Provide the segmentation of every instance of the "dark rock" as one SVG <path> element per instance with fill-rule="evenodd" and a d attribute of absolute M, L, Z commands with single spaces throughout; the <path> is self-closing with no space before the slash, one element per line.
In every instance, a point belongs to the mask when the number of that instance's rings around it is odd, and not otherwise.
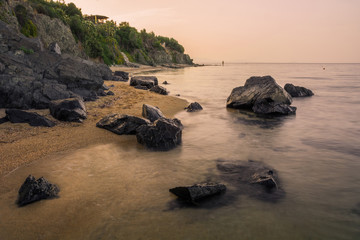
<path fill-rule="evenodd" d="M 89 90 L 81 88 L 77 88 L 72 90 L 73 95 L 69 98 L 81 98 L 85 101 L 96 101 L 98 98 L 97 93 L 94 91 Z"/>
<path fill-rule="evenodd" d="M 58 186 L 49 182 L 44 178 L 42 177 L 36 180 L 32 175 L 29 175 L 18 191 L 19 195 L 18 198 L 17 203 L 20 207 L 31 203 L 37 201 L 44 199 L 48 199 L 57 198 L 60 190 Z"/>
<path fill-rule="evenodd" d="M 136 89 L 143 90 L 147 90 L 149 89 L 145 86 L 138 85 L 134 87 Z"/>
<path fill-rule="evenodd" d="M 115 95 L 114 92 L 110 91 L 109 91 L 105 94 L 108 95 Z"/>
<path fill-rule="evenodd" d="M 258 111 L 264 114 L 272 113 L 270 109 L 278 110 L 279 106 L 283 109 L 283 104 L 290 105 L 292 101 L 291 96 L 280 86 L 279 86 L 271 76 L 265 76 L 263 77 L 252 77 L 248 79 L 243 87 L 238 87 L 233 89 L 230 95 L 227 100 L 227 107 L 241 109 L 253 110 L 254 105 L 259 105 L 259 107 L 255 107 Z M 261 112 L 264 103 L 272 103 L 265 109 L 267 111 Z M 291 110 L 294 111 L 294 109 Z"/>
<path fill-rule="evenodd" d="M 175 96 L 180 96 L 180 94 L 176 94 Z"/>
<path fill-rule="evenodd" d="M 304 87 L 296 86 L 292 85 L 294 84 L 287 83 L 284 87 L 285 90 L 293 97 L 302 97 L 313 96 L 314 94 L 311 90 Z"/>
<path fill-rule="evenodd" d="M 42 95 L 48 98 L 49 99 L 48 103 L 49 102 L 52 100 L 56 100 L 69 98 L 71 95 L 71 93 L 67 90 L 67 86 L 62 84 L 54 83 L 49 82 L 48 84 L 46 81 L 42 88 Z"/>
<path fill-rule="evenodd" d="M 105 82 L 102 87 L 103 90 L 109 90 L 109 87 L 105 85 Z"/>
<path fill-rule="evenodd" d="M 192 112 L 199 111 L 203 110 L 202 106 L 197 102 L 195 102 L 191 103 L 188 107 L 184 108 L 188 111 L 186 112 Z"/>
<path fill-rule="evenodd" d="M 115 87 L 115 85 L 111 84 L 113 85 L 108 86 L 111 87 Z"/>
<path fill-rule="evenodd" d="M 144 86 L 148 89 L 152 88 L 154 86 L 158 85 L 158 79 L 154 76 L 135 76 L 131 78 L 130 82 L 130 86 Z"/>
<path fill-rule="evenodd" d="M 127 82 L 128 80 L 129 79 L 125 79 L 121 77 L 117 76 L 112 76 L 112 79 L 110 80 L 116 81 Z"/>
<path fill-rule="evenodd" d="M 167 90 L 163 87 L 158 85 L 154 86 L 150 89 L 150 91 L 163 95 L 168 95 L 168 94 Z"/>
<path fill-rule="evenodd" d="M 84 103 L 82 100 L 75 98 L 70 98 L 68 99 L 67 99 L 52 101 L 49 106 L 51 115 L 55 118 L 62 121 L 78 122 L 82 122 L 83 120 L 87 118 L 86 108 Z"/>
<path fill-rule="evenodd" d="M 5 70 L 5 65 L 0 62 L 0 73 L 3 73 Z"/>
<path fill-rule="evenodd" d="M 7 117 L 7 116 L 6 116 L 2 118 L 0 118 L 0 124 L 10 121 L 9 120 Z"/>
<path fill-rule="evenodd" d="M 99 96 L 106 96 L 107 95 L 105 91 L 102 89 L 98 89 L 96 93 L 98 97 Z"/>
<path fill-rule="evenodd" d="M 53 52 L 57 54 L 61 55 L 61 51 L 60 46 L 55 42 L 53 42 L 49 44 L 49 48 L 48 46 L 50 52 Z"/>
<path fill-rule="evenodd" d="M 161 112 L 159 108 L 146 104 L 143 104 L 142 111 L 142 116 L 148 119 L 152 122 L 153 122 L 160 118 L 165 117 L 162 112 Z"/>
<path fill-rule="evenodd" d="M 164 81 L 163 84 L 165 85 L 170 84 L 166 81 Z"/>
<path fill-rule="evenodd" d="M 295 114 L 297 108 L 295 107 L 290 106 L 287 104 L 271 102 L 268 102 L 267 99 L 263 99 L 263 100 L 256 102 L 252 108 L 253 111 L 258 114 L 262 114 L 269 115 L 267 114 L 276 115 L 288 115 Z"/>
<path fill-rule="evenodd" d="M 176 119 L 172 119 L 160 118 L 153 123 L 153 125 L 144 125 L 140 126 L 137 130 L 137 141 L 141 144 L 145 144 L 147 148 L 154 150 L 161 151 L 166 151 L 176 147 L 177 145 L 181 144 L 182 138 L 182 132 L 183 126 L 180 120 Z"/>
<path fill-rule="evenodd" d="M 8 120 L 13 123 L 28 123 L 32 126 L 40 126 L 51 127 L 55 126 L 55 123 L 47 118 L 36 113 L 23 111 L 24 110 L 14 109 L 8 109 L 6 110 L 7 118 Z"/>
<path fill-rule="evenodd" d="M 126 81 L 130 80 L 129 79 L 129 73 L 122 71 L 116 71 L 115 70 L 114 75 L 120 77 Z"/>
<path fill-rule="evenodd" d="M 194 203 L 196 204 L 197 202 L 213 196 L 216 195 L 220 194 L 226 191 L 226 187 L 224 184 L 216 183 L 202 183 L 200 184 L 196 184 L 192 186 L 178 187 L 174 187 L 176 188 L 169 189 L 169 191 L 177 196 L 182 199 L 188 202 Z"/>
<path fill-rule="evenodd" d="M 148 120 L 132 116 L 121 114 L 110 114 L 99 121 L 96 125 L 97 127 L 106 129 L 116 134 L 121 135 L 125 134 L 126 135 L 132 135 L 137 133 L 137 129 L 141 126 L 151 124 Z"/>

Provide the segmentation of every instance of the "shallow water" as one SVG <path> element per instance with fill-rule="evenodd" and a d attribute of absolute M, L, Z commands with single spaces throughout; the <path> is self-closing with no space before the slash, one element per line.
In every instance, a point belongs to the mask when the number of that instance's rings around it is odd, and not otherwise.
<path fill-rule="evenodd" d="M 176 115 L 185 126 L 182 146 L 168 152 L 151 152 L 138 145 L 134 136 L 118 136 L 129 140 L 127 145 L 112 144 L 92 146 L 59 156 L 54 156 L 20 168 L 0 179 L 0 239 L 360 239 L 360 137 L 360 125 L 358 120 L 360 116 L 360 64 L 233 64 L 222 67 L 208 67 L 190 68 L 156 73 L 160 83 L 166 80 L 170 84 L 166 86 L 172 95 L 179 94 L 190 101 L 199 101 L 205 110 L 195 113 L 182 112 Z M 215 166 L 219 158 L 226 160 L 251 160 L 262 161 L 277 170 L 285 195 L 277 201 L 268 201 L 245 194 L 239 195 L 232 184 L 227 182 L 228 192 L 220 198 L 224 199 L 218 206 L 209 208 L 179 206 L 167 189 L 181 185 L 189 185 L 207 180 L 222 181 L 221 174 Z M 254 75 L 271 75 L 282 86 L 289 82 L 309 88 L 314 91 L 315 97 L 295 99 L 292 104 L 298 108 L 297 115 L 272 119 L 261 119 L 238 111 L 225 108 L 225 101 L 233 88 L 244 84 L 245 80 Z M 18 188 L 30 173 L 38 177 L 43 176 L 61 187 L 60 198 L 35 203 L 19 209 L 15 203 Z"/>

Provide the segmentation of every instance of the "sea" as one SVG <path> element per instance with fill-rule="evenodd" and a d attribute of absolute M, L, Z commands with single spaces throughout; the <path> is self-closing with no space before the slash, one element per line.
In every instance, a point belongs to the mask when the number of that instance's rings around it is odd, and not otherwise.
<path fill-rule="evenodd" d="M 129 139 L 127 144 L 116 143 L 90 146 L 86 148 L 40 160 L 16 170 L 0 179 L 0 239 L 195 239 L 258 239 L 277 240 L 360 239 L 360 64 L 244 64 L 226 64 L 222 66 L 205 66 L 146 73 L 158 77 L 160 85 L 164 80 L 169 83 L 166 87 L 172 96 L 178 95 L 190 102 L 199 102 L 203 107 L 202 111 L 190 113 L 182 110 L 176 116 L 184 125 L 182 145 L 170 151 L 164 152 L 149 151 L 137 143 L 134 136 L 118 136 Z M 292 105 L 297 107 L 296 115 L 268 118 L 262 118 L 244 111 L 226 108 L 226 100 L 233 88 L 244 85 L 245 81 L 252 76 L 260 76 L 271 75 L 281 87 L 288 83 L 311 89 L 315 95 L 311 97 L 293 99 Z M 256 161 L 271 167 L 277 172 L 282 195 L 274 199 L 269 192 L 261 197 L 251 192 L 251 188 L 242 190 L 240 186 L 224 179 L 218 167 L 219 161 L 238 163 Z M 18 188 L 30 173 L 36 176 L 43 176 L 60 186 L 61 190 L 59 199 L 42 201 L 20 208 L 15 205 Z M 180 202 L 168 189 L 179 186 L 188 186 L 206 181 L 221 182 L 227 186 L 227 191 L 210 204 L 188 205 Z"/>

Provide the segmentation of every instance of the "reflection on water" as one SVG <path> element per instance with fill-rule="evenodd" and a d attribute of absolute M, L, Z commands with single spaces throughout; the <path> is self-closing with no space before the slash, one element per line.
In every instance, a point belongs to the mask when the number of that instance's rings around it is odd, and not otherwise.
<path fill-rule="evenodd" d="M 177 116 L 185 126 L 182 146 L 168 152 L 151 152 L 136 143 L 135 137 L 130 137 L 127 144 L 112 144 L 92 146 L 74 152 L 51 157 L 23 167 L 0 179 L 0 239 L 240 239 L 282 239 L 360 239 L 360 217 L 359 213 L 360 191 L 358 185 L 360 181 L 359 140 L 360 127 L 358 123 L 359 103 L 359 93 L 353 89 L 360 87 L 360 64 L 328 65 L 325 71 L 318 64 L 240 64 L 221 67 L 190 68 L 157 73 L 160 82 L 166 81 L 170 83 L 167 87 L 173 95 L 180 93 L 182 97 L 199 102 L 205 110 L 195 113 L 181 112 Z M 288 82 L 309 88 L 315 92 L 315 97 L 294 100 L 292 104 L 298 108 L 296 116 L 262 119 L 248 113 L 225 109 L 225 101 L 233 88 L 244 84 L 245 80 L 254 75 L 272 75 L 281 86 Z M 225 179 L 217 167 L 219 157 L 228 161 L 259 161 L 274 168 L 278 173 L 282 189 L 287 193 L 276 201 L 265 201 L 247 194 L 239 194 L 239 189 L 250 187 L 246 185 L 241 186 Z M 168 190 L 174 187 L 208 181 L 224 181 L 228 188 L 227 192 L 204 207 L 191 207 L 182 205 Z M 61 188 L 60 198 L 38 202 L 19 209 L 15 204 L 18 189 L 29 174 L 39 177 L 43 176 Z"/>

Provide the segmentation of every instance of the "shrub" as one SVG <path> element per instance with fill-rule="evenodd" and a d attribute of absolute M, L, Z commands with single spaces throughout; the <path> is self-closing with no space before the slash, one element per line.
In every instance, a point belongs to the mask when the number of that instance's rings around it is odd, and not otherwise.
<path fill-rule="evenodd" d="M 23 46 L 21 46 L 20 49 L 21 50 L 26 54 L 33 54 L 34 52 L 34 50 L 32 49 L 28 49 Z"/>

